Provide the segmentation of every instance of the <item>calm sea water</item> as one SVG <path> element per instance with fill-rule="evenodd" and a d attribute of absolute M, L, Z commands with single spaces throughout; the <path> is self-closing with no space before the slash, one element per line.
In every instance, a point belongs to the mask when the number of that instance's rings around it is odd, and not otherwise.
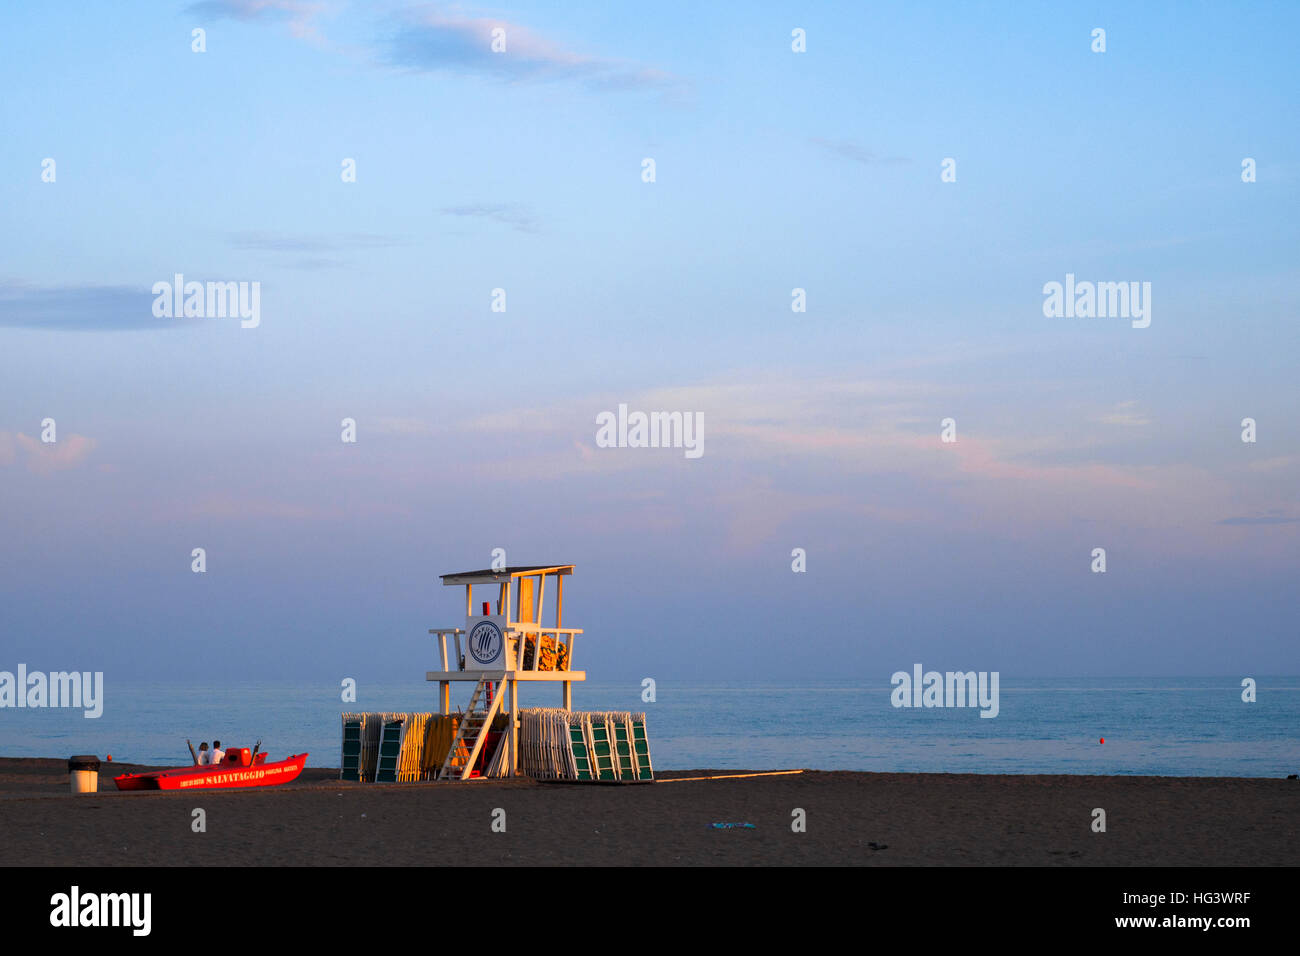
<path fill-rule="evenodd" d="M 658 769 L 731 768 L 762 769 L 795 768 L 917 772 L 1121 774 L 1276 777 L 1300 771 L 1300 678 L 1258 678 L 1258 701 L 1243 704 L 1238 678 L 1039 679 L 1001 682 L 999 716 L 981 719 L 977 709 L 897 709 L 890 705 L 890 686 L 839 682 L 659 682 L 656 703 L 642 703 L 639 683 L 590 682 L 574 685 L 575 709 L 647 711 L 652 758 Z M 249 746 L 260 736 L 273 757 L 307 750 L 310 766 L 339 766 L 341 711 L 436 711 L 436 685 L 408 682 L 359 686 L 356 704 L 342 704 L 338 685 L 270 683 L 225 685 L 106 684 L 104 715 L 91 720 L 72 710 L 0 709 L 0 755 L 54 757 L 90 753 L 136 763 L 181 764 L 189 762 L 185 738 Z M 559 688 L 535 689 L 522 695 L 524 706 L 559 706 Z M 472 685 L 461 684 L 452 706 L 465 703 Z"/>

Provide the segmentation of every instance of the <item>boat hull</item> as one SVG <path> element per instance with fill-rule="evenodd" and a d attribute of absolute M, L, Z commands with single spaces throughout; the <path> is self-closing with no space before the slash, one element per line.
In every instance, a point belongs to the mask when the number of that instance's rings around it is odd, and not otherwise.
<path fill-rule="evenodd" d="M 261 763 L 246 767 L 236 765 L 200 766 L 119 776 L 113 779 L 119 790 L 165 790 L 228 789 L 275 786 L 290 782 L 298 777 L 304 766 L 308 753 L 291 756 L 276 763 Z"/>

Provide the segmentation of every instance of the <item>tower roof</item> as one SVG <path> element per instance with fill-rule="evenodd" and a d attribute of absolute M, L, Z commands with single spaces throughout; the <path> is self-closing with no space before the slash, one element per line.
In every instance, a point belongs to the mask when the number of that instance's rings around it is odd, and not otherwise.
<path fill-rule="evenodd" d="M 462 585 L 484 583 L 506 583 L 516 577 L 544 574 L 566 575 L 573 572 L 574 565 L 526 565 L 524 566 L 511 566 L 500 569 L 487 569 L 457 572 L 439 575 L 444 585 Z"/>

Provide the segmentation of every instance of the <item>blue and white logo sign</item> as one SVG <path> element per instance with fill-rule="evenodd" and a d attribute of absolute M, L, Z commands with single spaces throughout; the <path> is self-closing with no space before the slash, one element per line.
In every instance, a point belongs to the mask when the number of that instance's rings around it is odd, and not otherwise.
<path fill-rule="evenodd" d="M 504 659 L 505 643 L 503 631 L 504 618 L 497 616 L 471 617 L 467 623 L 468 636 L 466 669 L 504 669 Z"/>

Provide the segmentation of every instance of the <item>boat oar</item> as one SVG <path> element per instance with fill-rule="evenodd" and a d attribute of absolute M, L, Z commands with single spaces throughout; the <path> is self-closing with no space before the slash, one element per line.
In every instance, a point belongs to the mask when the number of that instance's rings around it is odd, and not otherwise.
<path fill-rule="evenodd" d="M 260 749 L 262 741 L 260 737 L 255 744 L 250 761 L 250 767 L 255 765 L 257 755 Z"/>
<path fill-rule="evenodd" d="M 187 745 L 191 753 L 193 761 L 193 765 L 199 765 L 199 759 L 197 754 L 195 751 L 191 741 L 187 738 Z"/>

